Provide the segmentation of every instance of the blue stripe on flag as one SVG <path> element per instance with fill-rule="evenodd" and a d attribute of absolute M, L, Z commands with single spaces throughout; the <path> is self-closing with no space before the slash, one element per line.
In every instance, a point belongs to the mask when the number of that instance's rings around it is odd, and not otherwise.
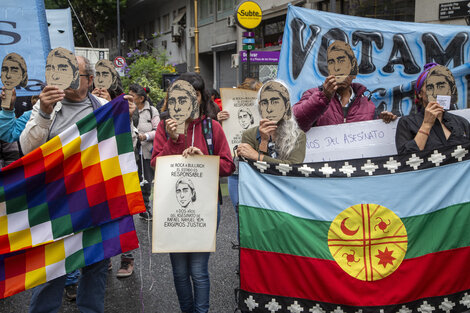
<path fill-rule="evenodd" d="M 323 221 L 331 221 L 343 210 L 353 205 L 364 203 L 375 203 L 386 207 L 394 212 L 400 217 L 405 217 L 426 214 L 448 206 L 460 203 L 470 202 L 470 194 L 467 189 L 470 184 L 470 177 L 469 173 L 470 161 L 464 161 L 452 164 L 429 169 L 385 175 L 344 178 L 315 178 L 280 176 L 259 173 L 244 162 L 240 162 L 239 183 L 239 204 L 243 205 L 273 210 L 287 213 L 298 217 Z M 409 188 L 408 186 L 421 186 L 417 189 Z"/>

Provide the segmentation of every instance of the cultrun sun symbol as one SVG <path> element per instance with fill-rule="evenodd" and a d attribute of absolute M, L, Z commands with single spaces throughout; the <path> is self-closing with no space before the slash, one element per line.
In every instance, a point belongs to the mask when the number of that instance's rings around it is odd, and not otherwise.
<path fill-rule="evenodd" d="M 393 273 L 399 267 L 405 256 L 408 242 L 406 229 L 400 218 L 392 211 L 382 206 L 375 204 L 359 204 L 350 207 L 341 212 L 331 223 L 328 235 L 328 243 L 329 249 L 333 257 L 340 267 L 346 272 L 357 279 L 365 281 L 373 281 L 382 279 Z"/>

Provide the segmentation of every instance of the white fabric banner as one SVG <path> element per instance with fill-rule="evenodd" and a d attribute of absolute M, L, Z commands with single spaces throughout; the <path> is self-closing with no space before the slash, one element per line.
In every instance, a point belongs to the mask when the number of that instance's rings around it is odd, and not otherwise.
<path fill-rule="evenodd" d="M 306 153 L 305 162 L 319 162 L 381 156 L 391 155 L 395 155 L 397 152 L 395 145 L 395 136 L 398 119 L 390 124 L 386 124 L 381 120 L 376 120 L 370 121 L 327 126 L 315 127 L 311 128 L 306 134 L 307 138 L 306 145 Z M 452 111 L 452 113 L 463 117 L 470 120 L 470 109 Z"/>

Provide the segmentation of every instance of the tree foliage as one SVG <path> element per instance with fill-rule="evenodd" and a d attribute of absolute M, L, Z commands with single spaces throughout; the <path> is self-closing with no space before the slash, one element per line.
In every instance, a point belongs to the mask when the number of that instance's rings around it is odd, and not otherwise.
<path fill-rule="evenodd" d="M 117 28 L 117 0 L 69 0 L 79 18 L 93 45 L 97 45 L 96 38 L 96 34 L 106 32 Z M 89 47 L 88 41 L 75 15 L 72 10 L 72 17 L 74 38 L 75 46 L 85 47 Z M 45 5 L 46 9 L 62 9 L 70 7 L 68 0 L 45 0 Z M 127 1 L 128 0 L 119 0 L 120 4 L 120 15 L 123 16 Z"/>
<path fill-rule="evenodd" d="M 123 86 L 126 92 L 128 91 L 129 85 L 135 83 L 145 87 L 149 87 L 151 92 L 149 96 L 155 105 L 162 99 L 165 97 L 165 93 L 161 88 L 162 78 L 162 74 L 167 73 L 174 73 L 176 69 L 172 66 L 167 64 L 167 58 L 165 52 L 152 52 L 154 53 L 142 52 L 136 49 L 127 54 L 126 60 L 129 65 L 124 68 L 125 75 L 122 79 Z"/>

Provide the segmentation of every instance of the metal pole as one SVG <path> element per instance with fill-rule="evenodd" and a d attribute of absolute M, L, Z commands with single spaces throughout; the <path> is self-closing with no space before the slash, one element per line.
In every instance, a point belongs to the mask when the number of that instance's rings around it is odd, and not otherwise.
<path fill-rule="evenodd" d="M 248 50 L 246 51 L 247 53 L 247 69 L 248 73 L 247 77 L 251 78 L 252 77 L 251 74 L 251 61 L 250 63 L 251 59 L 250 52 L 252 51 Z"/>
<path fill-rule="evenodd" d="M 120 20 L 120 0 L 116 0 L 117 6 L 117 37 L 118 55 L 120 56 L 122 55 L 121 46 L 121 37 Z"/>
<path fill-rule="evenodd" d="M 198 14 L 197 10 L 198 6 L 198 1 L 196 0 L 194 0 L 194 4 L 195 24 L 195 28 L 194 32 L 195 36 L 195 63 L 194 70 L 196 73 L 200 73 L 199 60 L 199 39 L 198 20 Z"/>

